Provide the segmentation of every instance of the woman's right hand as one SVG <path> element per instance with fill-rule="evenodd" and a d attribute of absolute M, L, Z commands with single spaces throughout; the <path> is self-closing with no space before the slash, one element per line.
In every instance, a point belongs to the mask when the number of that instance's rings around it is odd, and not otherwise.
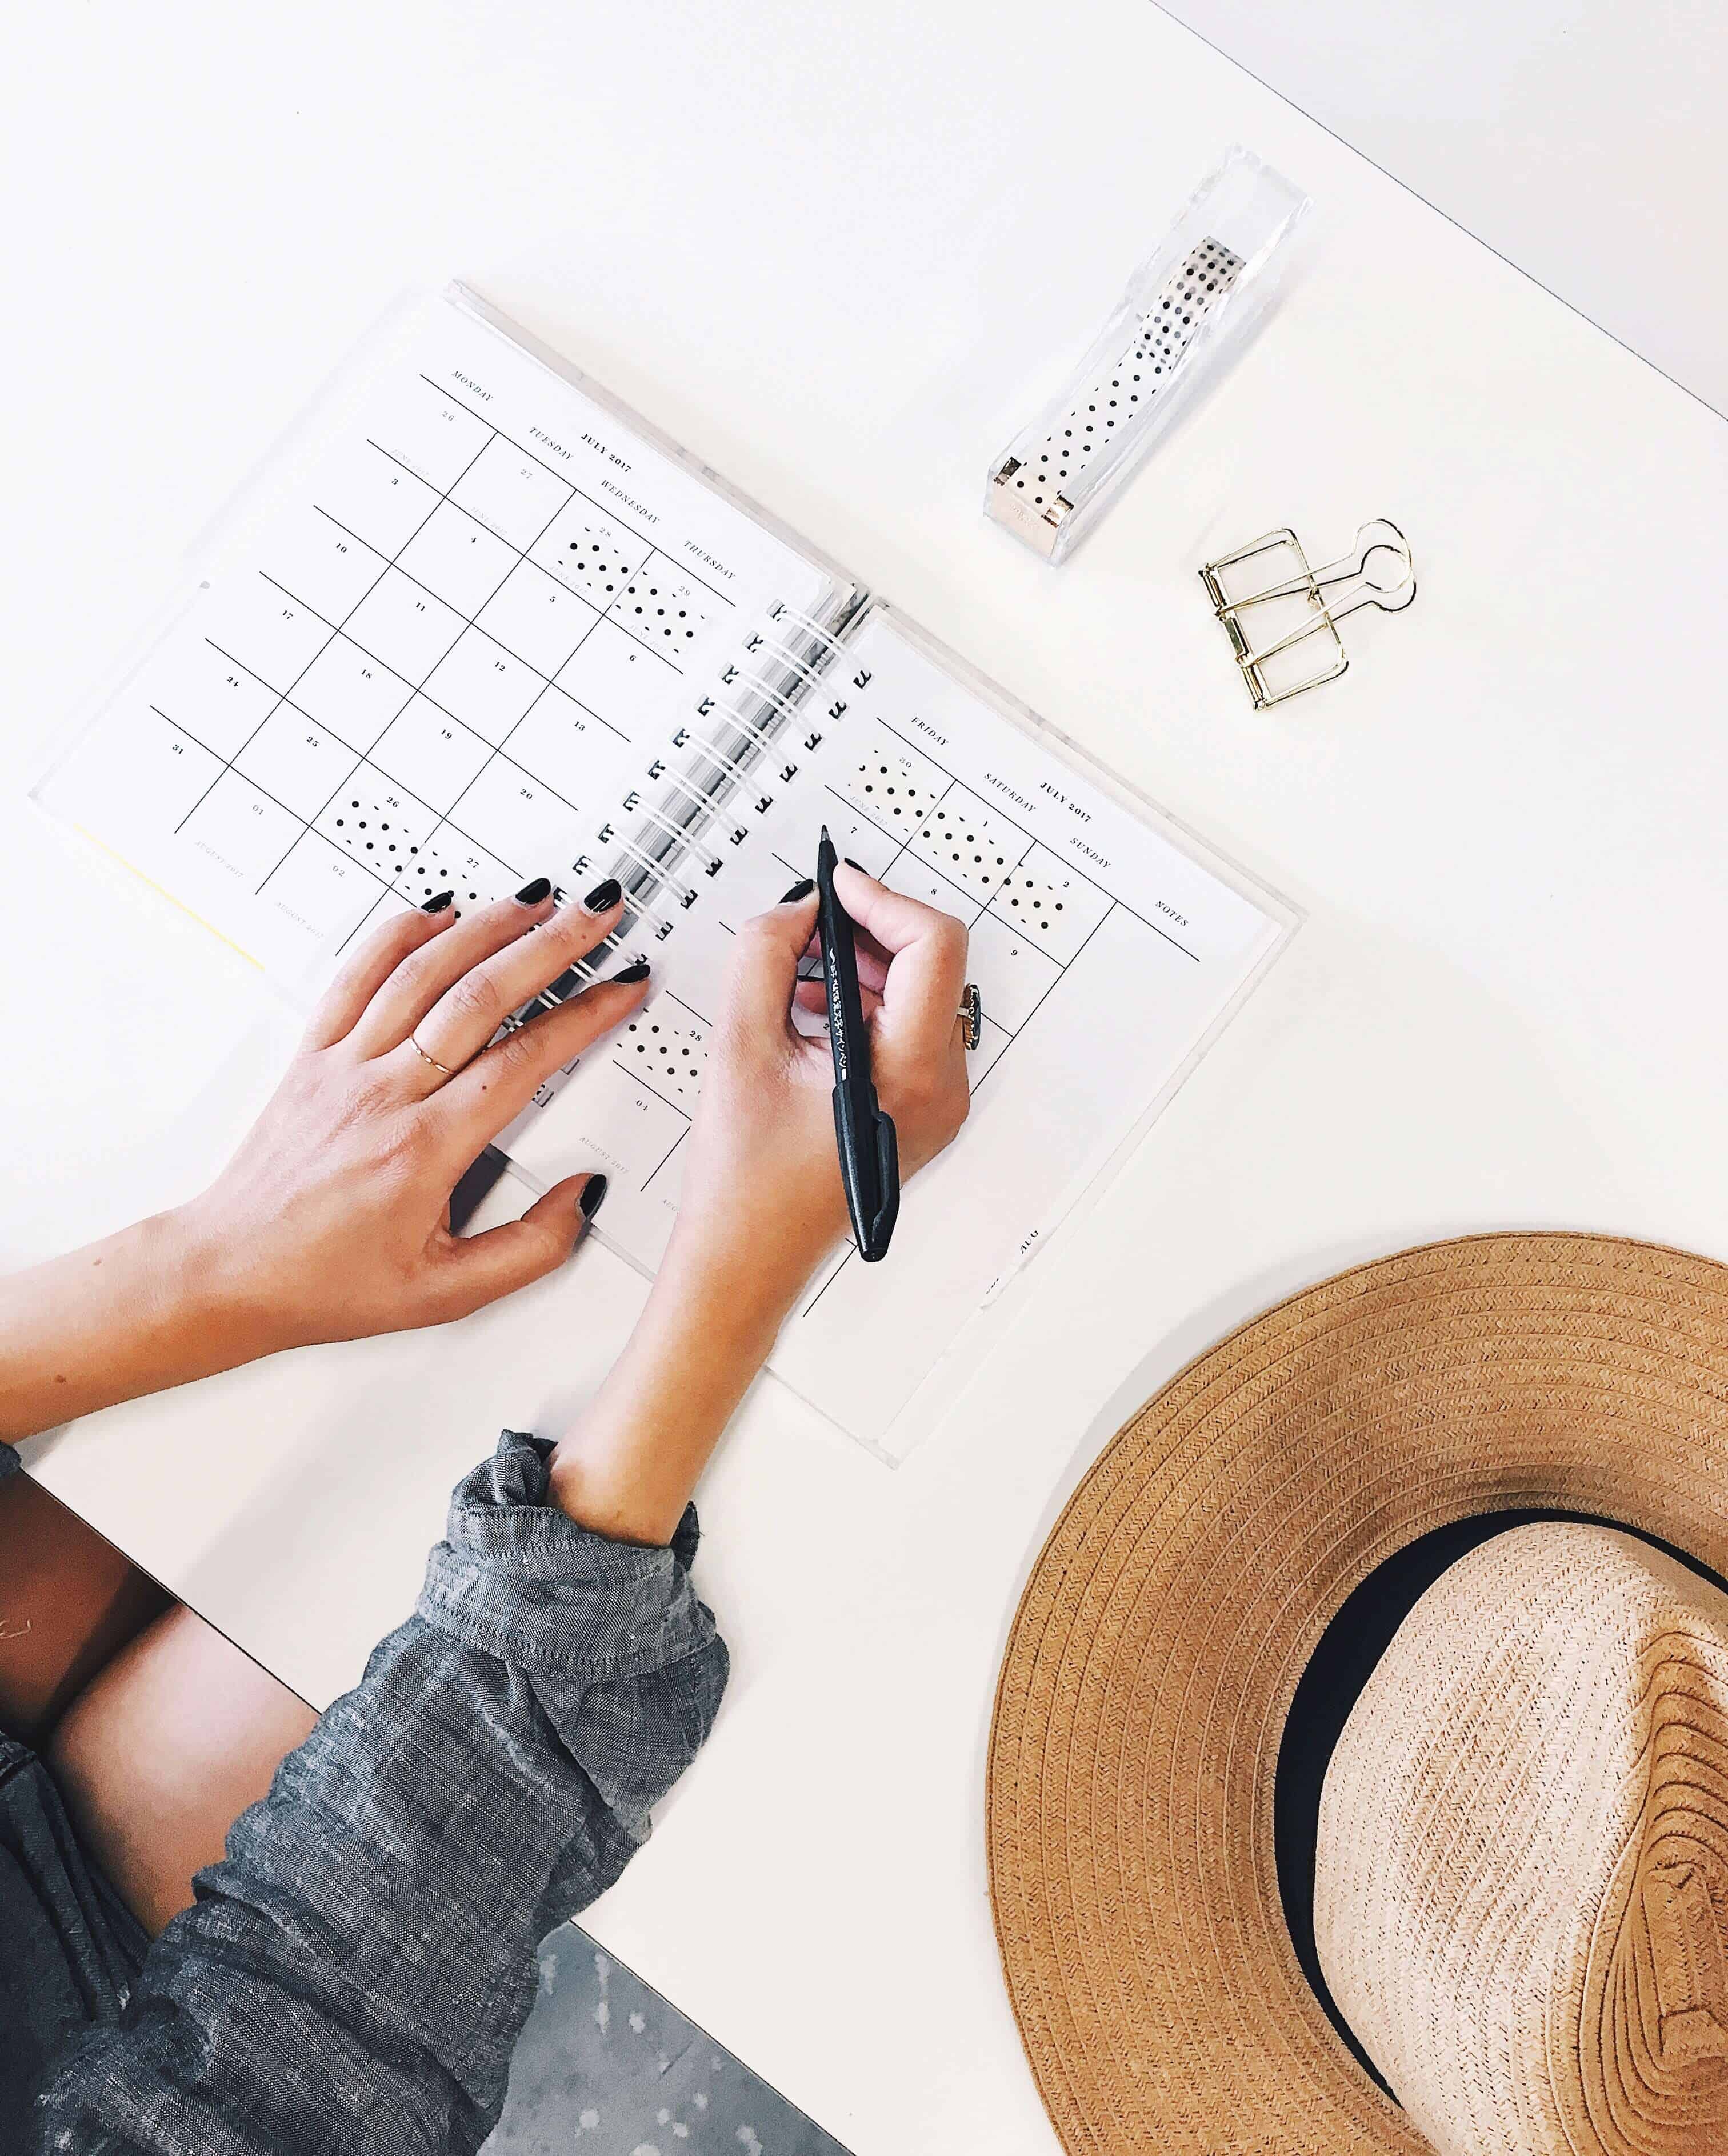
<path fill-rule="evenodd" d="M 551 1493 L 574 1519 L 616 1538 L 648 1543 L 669 1541 L 704 1460 L 764 1359 L 802 1286 L 848 1229 L 832 1106 L 833 1064 L 827 1037 L 799 1035 L 791 1021 L 793 1005 L 823 1009 L 821 983 L 798 983 L 798 963 L 813 947 L 816 901 L 808 891 L 747 923 L 739 934 L 720 1019 L 713 1031 L 685 1171 L 677 1224 L 634 1334 L 597 1395 L 553 1454 Z M 879 1102 L 895 1122 L 902 1177 L 912 1175 L 953 1138 L 967 1115 L 969 1092 L 959 1013 L 968 941 L 962 924 L 843 865 L 836 873 L 836 892 L 859 928 L 858 953 Z"/>
<path fill-rule="evenodd" d="M 747 922 L 737 938 L 720 1020 L 712 1038 L 687 1163 L 669 1265 L 731 1276 L 742 1298 L 780 1314 L 849 1227 L 832 1106 L 833 1063 L 827 1034 L 801 1035 L 790 1021 L 794 1002 L 814 1012 L 826 1009 L 821 983 L 797 983 L 799 961 L 815 952 L 816 896 L 808 891 Z M 956 919 L 892 891 L 849 864 L 836 869 L 835 892 L 857 925 L 859 968 L 870 1035 L 872 1074 L 882 1109 L 895 1121 L 902 1179 L 910 1177 L 953 1139 L 970 1106 L 966 1056 L 957 1013 L 965 981 L 967 932 Z"/>

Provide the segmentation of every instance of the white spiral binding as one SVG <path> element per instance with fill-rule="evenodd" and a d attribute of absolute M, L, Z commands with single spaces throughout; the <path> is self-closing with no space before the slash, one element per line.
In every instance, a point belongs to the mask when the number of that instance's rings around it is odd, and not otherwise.
<path fill-rule="evenodd" d="M 717 706 L 720 714 L 730 721 L 760 750 L 766 753 L 771 752 L 775 742 L 775 737 L 766 732 L 729 706 Z"/>
<path fill-rule="evenodd" d="M 826 629 L 813 619 L 782 603 L 771 610 L 770 619 L 776 620 L 789 620 L 816 640 L 826 646 L 832 654 L 838 654 L 843 648 L 840 639 Z"/>
<path fill-rule="evenodd" d="M 654 808 L 649 806 L 643 811 L 659 829 L 678 844 L 687 847 L 709 862 L 718 865 L 722 858 L 697 840 L 694 834 L 694 826 L 679 824 Z M 711 797 L 704 797 L 711 811 L 712 803 Z"/>
<path fill-rule="evenodd" d="M 630 927 L 658 925 L 669 891 L 694 902 L 699 893 L 631 839 L 619 838 L 616 843 L 641 875 L 650 880 L 650 889 L 629 894 Z M 694 825 L 680 825 L 654 807 L 644 805 L 641 814 L 677 846 L 689 849 L 717 869 L 725 858 L 696 839 Z M 811 617 L 782 603 L 770 611 L 772 620 L 790 623 L 823 648 L 831 659 L 843 653 L 842 641 Z M 685 729 L 686 743 L 740 786 L 749 786 L 752 774 L 710 739 Z M 622 922 L 587 957 L 573 960 L 569 968 L 592 986 L 603 978 L 595 962 L 605 952 L 615 957 L 622 953 Z M 722 805 L 715 796 L 669 766 L 661 777 L 705 815 L 714 815 Z M 806 689 L 818 685 L 823 672 L 783 644 L 763 637 L 761 646 L 797 675 Z M 738 679 L 792 726 L 802 716 L 797 706 L 756 675 L 743 675 Z M 720 706 L 721 715 L 763 755 L 772 755 L 778 739 L 730 706 Z M 556 1010 L 567 999 L 546 988 L 503 1022 L 505 1031 L 519 1029 L 537 1009 Z"/>
<path fill-rule="evenodd" d="M 750 775 L 744 767 L 726 757 L 708 738 L 686 731 L 687 743 L 727 773 L 733 780 L 741 785 L 748 785 Z"/>
<path fill-rule="evenodd" d="M 546 989 L 541 991 L 519 1010 L 511 1014 L 504 1020 L 501 1030 L 507 1033 L 519 1030 L 539 1010 L 551 1011 L 561 1008 L 568 998 L 554 993 L 550 985 Z M 569 970 L 577 972 L 586 976 L 586 984 L 592 986 L 600 977 L 585 960 L 578 958 L 572 961 Z"/>
<path fill-rule="evenodd" d="M 800 676 L 807 685 L 816 683 L 820 678 L 820 669 L 810 665 L 789 648 L 772 639 L 761 638 L 761 647 L 778 657 L 788 669 Z"/>
<path fill-rule="evenodd" d="M 797 708 L 756 676 L 746 675 L 739 677 L 744 685 L 754 690 L 767 703 L 778 711 L 790 723 L 796 723 L 801 715 Z"/>
<path fill-rule="evenodd" d="M 629 902 L 633 911 L 633 927 L 663 922 L 664 917 L 661 911 L 669 886 L 663 877 L 654 889 L 632 896 Z"/>
<path fill-rule="evenodd" d="M 655 878 L 662 888 L 669 886 L 679 892 L 693 897 L 696 895 L 694 888 L 672 875 L 669 866 L 659 861 L 629 839 L 619 836 L 616 842 L 644 872 Z M 638 906 L 638 912 L 645 911 L 644 907 Z"/>
<path fill-rule="evenodd" d="M 676 787 L 682 796 L 694 805 L 705 816 L 712 816 L 721 804 L 717 795 L 698 786 L 683 774 L 668 767 L 662 775 L 667 783 Z M 693 829 L 693 825 L 683 828 Z"/>
<path fill-rule="evenodd" d="M 753 692 L 791 725 L 796 725 L 802 715 L 798 707 L 759 676 L 750 673 L 737 677 L 742 686 Z M 746 768 L 724 753 L 710 738 L 685 730 L 688 743 L 740 785 L 748 785 L 750 776 Z M 721 716 L 764 755 L 771 755 L 777 746 L 777 737 L 765 731 L 730 705 L 719 706 Z M 777 619 L 783 613 L 836 654 L 843 649 L 839 642 L 807 617 L 788 608 L 777 608 L 770 618 Z M 818 671 L 807 667 L 782 646 L 771 643 L 768 648 L 776 652 L 811 685 L 819 680 Z M 688 784 L 677 773 L 668 774 L 689 798 L 695 798 Z"/>

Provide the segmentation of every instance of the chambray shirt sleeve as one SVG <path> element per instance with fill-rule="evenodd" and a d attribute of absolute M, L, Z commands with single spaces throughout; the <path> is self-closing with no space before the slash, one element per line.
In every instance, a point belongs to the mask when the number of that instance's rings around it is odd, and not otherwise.
<path fill-rule="evenodd" d="M 726 1651 L 689 1577 L 698 1531 L 690 1510 L 669 1549 L 623 1546 L 582 1529 L 545 1502 L 547 1444 L 505 1431 L 493 1457 L 459 1485 L 414 1616 L 374 1650 L 361 1686 L 336 1702 L 230 1834 L 225 1861 L 197 1876 L 195 1907 L 172 1921 L 151 1950 L 120 2025 L 86 2031 L 52 2074 L 39 2099 L 39 2147 L 59 2155 L 326 2156 L 475 2150 L 499 2116 L 511 2051 L 536 1994 L 537 1940 L 613 1883 L 649 1830 L 649 1809 L 694 1757 L 712 1724 L 727 1673 Z"/>

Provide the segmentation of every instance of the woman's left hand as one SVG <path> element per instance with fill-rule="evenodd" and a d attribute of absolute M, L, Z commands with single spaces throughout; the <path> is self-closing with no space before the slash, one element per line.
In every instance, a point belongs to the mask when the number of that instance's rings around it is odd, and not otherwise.
<path fill-rule="evenodd" d="M 555 906 L 544 878 L 520 895 L 459 917 L 453 911 L 406 912 L 377 931 L 327 992 L 277 1092 L 227 1168 L 200 1198 L 0 1283 L 0 1439 L 17 1439 L 105 1406 L 212 1374 L 285 1348 L 431 1325 L 457 1318 L 547 1273 L 568 1256 L 604 1189 L 603 1178 L 576 1174 L 556 1184 L 515 1222 L 465 1240 L 450 1233 L 448 1209 L 454 1183 L 549 1077 L 640 1006 L 649 976 L 599 982 L 495 1040 L 500 1024 L 602 942 L 622 914 L 615 880 L 599 886 L 587 902 Z"/>
<path fill-rule="evenodd" d="M 542 896 L 497 902 L 458 918 L 449 911 L 403 914 L 375 933 L 326 993 L 275 1096 L 217 1183 L 174 1216 L 207 1266 L 220 1270 L 228 1322 L 240 1328 L 246 1357 L 291 1346 L 437 1324 L 466 1314 L 552 1270 L 569 1255 L 604 1184 L 582 1174 L 559 1183 L 515 1222 L 464 1240 L 448 1228 L 450 1191 L 469 1163 L 527 1104 L 541 1083 L 639 1007 L 648 981 L 602 981 L 495 1041 L 499 1024 L 600 942 L 620 915 L 616 900 L 597 910 Z"/>

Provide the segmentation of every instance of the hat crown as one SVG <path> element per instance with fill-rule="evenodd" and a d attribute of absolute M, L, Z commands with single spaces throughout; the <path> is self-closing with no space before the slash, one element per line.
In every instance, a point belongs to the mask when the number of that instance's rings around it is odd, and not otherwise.
<path fill-rule="evenodd" d="M 1443 2156 L 1676 2156 L 1728 2147 L 1728 1595 L 1649 1544 L 1608 1528 L 1546 1522 L 1496 1536 L 1454 1565 L 1413 1608 L 1358 1699 L 1334 1753 L 1322 1798 L 1315 1897 L 1315 1945 L 1335 1999 L 1414 2122 Z"/>

